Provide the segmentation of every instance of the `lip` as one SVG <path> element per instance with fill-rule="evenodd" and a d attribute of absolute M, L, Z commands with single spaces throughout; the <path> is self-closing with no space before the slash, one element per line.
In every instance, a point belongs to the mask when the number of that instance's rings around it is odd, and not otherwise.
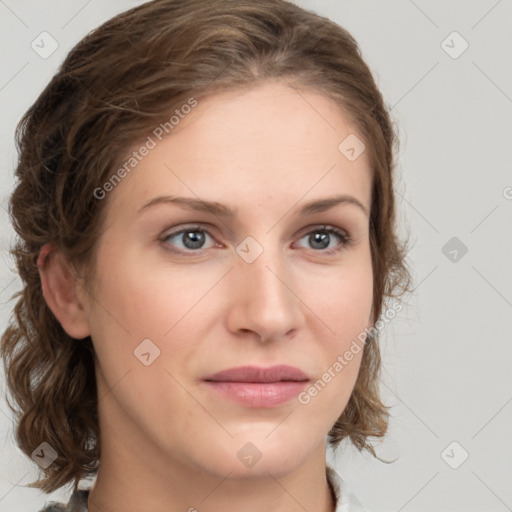
<path fill-rule="evenodd" d="M 247 407 L 260 408 L 267 408 L 276 407 L 285 403 L 296 397 L 302 391 L 309 381 L 308 376 L 298 368 L 286 365 L 277 365 L 269 367 L 243 366 L 224 370 L 207 377 L 204 381 L 210 388 L 224 397 Z"/>

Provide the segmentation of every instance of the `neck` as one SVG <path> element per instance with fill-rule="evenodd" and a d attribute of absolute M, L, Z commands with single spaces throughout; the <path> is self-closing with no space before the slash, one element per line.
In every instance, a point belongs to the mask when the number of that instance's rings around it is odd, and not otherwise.
<path fill-rule="evenodd" d="M 335 508 L 334 499 L 322 469 L 315 474 L 323 478 L 315 478 L 314 474 L 306 476 L 300 470 L 279 479 L 271 477 L 244 481 L 230 479 L 228 475 L 224 479 L 197 473 L 192 478 L 192 472 L 178 471 L 168 472 L 166 479 L 161 478 L 150 481 L 148 472 L 139 467 L 141 474 L 129 476 L 127 471 L 115 477 L 108 466 L 102 464 L 95 483 L 89 494 L 88 512 L 133 512 L 143 510 L 158 512 L 173 510 L 181 510 L 189 512 L 212 512 L 220 510 L 230 511 L 259 512 L 266 509 L 275 512 L 333 512 Z"/>
<path fill-rule="evenodd" d="M 301 464 L 292 471 L 285 474 L 274 475 L 260 467 L 259 473 L 243 478 L 216 474 L 214 468 L 210 470 L 185 463 L 165 454 L 142 436 L 138 437 L 125 429 L 111 429 L 104 421 L 101 427 L 102 436 L 100 465 L 96 480 L 89 494 L 88 512 L 138 512 L 143 509 L 158 512 L 177 510 L 189 512 L 204 512 L 229 511 L 260 512 L 265 509 L 274 512 L 334 512 L 335 505 L 326 475 L 325 442 L 321 445 Z"/>

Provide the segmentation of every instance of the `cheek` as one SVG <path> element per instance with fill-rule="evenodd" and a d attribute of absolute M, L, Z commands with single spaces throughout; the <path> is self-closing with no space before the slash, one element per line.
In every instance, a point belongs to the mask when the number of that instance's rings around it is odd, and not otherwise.
<path fill-rule="evenodd" d="M 191 326 L 186 317 L 188 309 L 201 297 L 200 291 L 186 286 L 187 279 L 182 272 L 166 273 L 165 281 L 162 274 L 127 259 L 118 259 L 116 265 L 110 266 L 106 257 L 103 266 L 98 268 L 96 294 L 90 316 L 91 334 L 102 377 L 109 389 L 115 389 L 114 393 L 125 412 L 145 426 L 148 432 L 153 428 L 145 418 L 170 417 L 177 406 L 181 412 L 179 420 L 182 428 L 191 433 L 198 426 L 190 423 L 190 418 L 198 414 L 197 407 L 179 383 L 183 380 L 180 374 L 183 358 L 194 348 L 190 342 L 194 337 L 194 331 L 189 329 L 184 334 L 182 325 Z M 102 396 L 109 396 L 108 388 L 100 390 Z M 144 356 L 149 353 L 147 359 L 148 365 L 144 365 Z"/>
<path fill-rule="evenodd" d="M 348 401 L 359 372 L 364 348 L 365 331 L 370 325 L 373 300 L 373 276 L 370 260 L 363 257 L 358 265 L 354 265 L 345 271 L 324 281 L 321 293 L 317 290 L 316 299 L 318 315 L 328 329 L 323 329 L 321 348 L 323 365 L 317 376 L 317 384 L 311 390 L 311 398 L 322 392 L 323 397 L 318 402 L 322 402 L 327 413 L 336 419 Z"/>
<path fill-rule="evenodd" d="M 98 274 L 98 296 L 96 304 L 102 323 L 109 324 L 134 338 L 155 337 L 161 338 L 183 317 L 194 303 L 198 301 L 203 293 L 201 285 L 202 281 L 191 273 L 182 269 L 174 270 L 146 265 L 134 258 L 117 259 L 115 265 L 109 267 L 105 264 Z"/>
<path fill-rule="evenodd" d="M 183 360 L 188 358 L 197 348 L 192 341 L 201 339 L 201 334 L 213 314 L 205 315 L 204 305 L 216 299 L 212 296 L 205 297 L 222 274 L 211 269 L 200 272 L 192 266 L 172 268 L 165 265 L 147 265 L 129 254 L 117 254 L 105 251 L 97 273 L 97 286 L 89 319 L 92 337 L 102 369 L 109 382 L 116 382 L 129 370 L 139 371 L 142 366 L 136 355 L 140 352 L 158 355 L 151 367 L 173 368 L 182 366 Z M 142 386 L 150 386 L 151 379 L 144 376 Z M 135 372 L 129 378 L 134 378 Z"/>
<path fill-rule="evenodd" d="M 317 309 L 319 315 L 331 332 L 334 342 L 339 350 L 346 342 L 356 336 L 370 324 L 370 315 L 373 303 L 373 276 L 370 258 L 363 255 L 357 265 L 348 265 L 337 272 L 333 272 L 321 279 L 310 279 L 309 288 L 315 290 L 314 296 L 310 293 L 312 303 Z"/>

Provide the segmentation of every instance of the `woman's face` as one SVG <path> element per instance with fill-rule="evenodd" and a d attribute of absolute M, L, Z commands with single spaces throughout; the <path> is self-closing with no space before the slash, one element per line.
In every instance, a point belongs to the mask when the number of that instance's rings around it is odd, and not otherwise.
<path fill-rule="evenodd" d="M 316 456 L 325 456 L 325 436 L 345 408 L 357 378 L 362 354 L 360 335 L 372 322 L 372 274 L 368 216 L 371 200 L 371 172 L 366 152 L 354 144 L 354 135 L 338 147 L 354 130 L 333 103 L 322 95 L 292 89 L 280 83 L 266 83 L 251 89 L 202 99 L 162 141 L 152 133 L 152 146 L 128 175 L 107 194 L 106 225 L 98 246 L 96 271 L 91 295 L 82 295 L 96 354 L 103 453 L 118 448 L 143 463 L 169 463 L 222 476 L 284 475 Z M 329 201 L 344 196 L 351 201 Z"/>

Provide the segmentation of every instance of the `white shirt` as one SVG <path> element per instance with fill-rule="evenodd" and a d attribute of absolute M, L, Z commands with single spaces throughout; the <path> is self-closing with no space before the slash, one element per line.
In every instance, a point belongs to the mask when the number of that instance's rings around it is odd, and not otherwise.
<path fill-rule="evenodd" d="M 334 469 L 327 467 L 327 477 L 333 488 L 336 496 L 336 505 L 335 512 L 367 512 L 355 496 L 350 490 L 347 485 Z"/>

